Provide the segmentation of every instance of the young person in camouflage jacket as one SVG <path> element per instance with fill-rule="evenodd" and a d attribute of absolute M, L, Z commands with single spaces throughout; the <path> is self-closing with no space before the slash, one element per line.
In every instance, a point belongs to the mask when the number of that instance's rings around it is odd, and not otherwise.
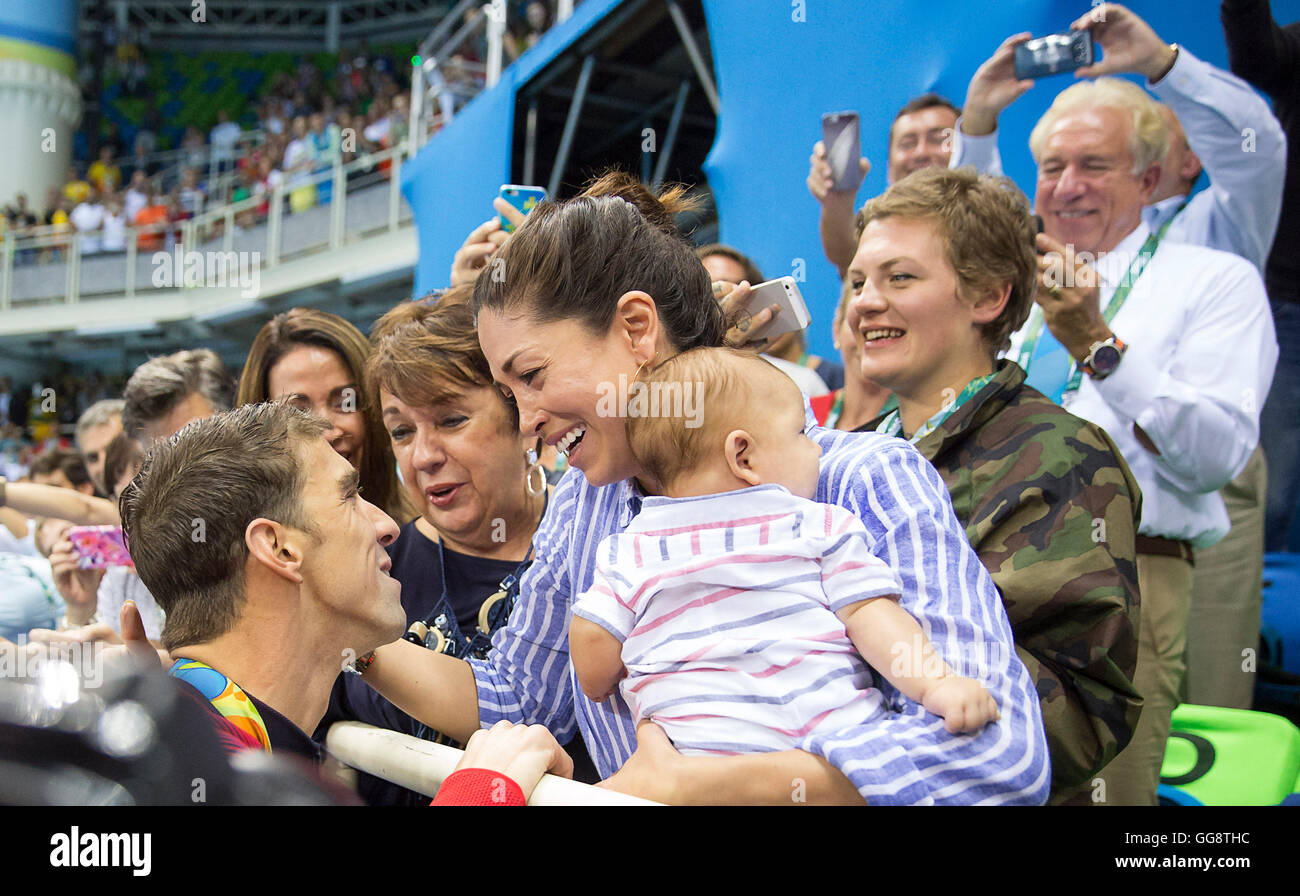
<path fill-rule="evenodd" d="M 1024 383 L 1024 371 L 1011 361 L 994 362 L 995 353 L 1026 318 L 1033 301 L 1037 269 L 1032 244 L 1034 229 L 1025 197 L 1008 181 L 963 170 L 931 169 L 909 177 L 866 205 L 858 219 L 862 238 L 849 275 L 856 294 L 849 308 L 850 322 L 861 341 L 863 374 L 896 392 L 900 407 L 863 427 L 906 437 L 931 461 L 948 486 L 957 517 L 1001 593 L 1020 656 L 1037 684 L 1053 769 L 1051 802 L 1104 802 L 1091 780 L 1130 740 L 1143 704 L 1132 682 L 1137 659 L 1138 593 L 1135 536 L 1140 513 L 1140 490 L 1114 443 L 1100 427 L 1073 416 Z"/>

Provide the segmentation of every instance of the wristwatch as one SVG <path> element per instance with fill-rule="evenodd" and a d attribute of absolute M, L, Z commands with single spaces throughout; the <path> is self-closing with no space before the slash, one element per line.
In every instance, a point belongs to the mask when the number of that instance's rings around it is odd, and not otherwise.
<path fill-rule="evenodd" d="M 1117 368 L 1128 346 L 1113 335 L 1106 340 L 1093 343 L 1087 356 L 1081 364 L 1080 369 L 1093 379 L 1098 381 L 1106 378 Z"/>

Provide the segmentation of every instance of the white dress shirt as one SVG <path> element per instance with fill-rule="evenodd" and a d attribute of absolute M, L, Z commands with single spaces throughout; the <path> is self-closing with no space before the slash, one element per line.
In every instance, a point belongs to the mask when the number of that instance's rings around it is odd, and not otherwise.
<path fill-rule="evenodd" d="M 1070 412 L 1103 427 L 1120 449 L 1142 489 L 1141 534 L 1189 541 L 1198 548 L 1213 545 L 1229 531 L 1229 519 L 1218 491 L 1242 470 L 1259 440 L 1259 413 L 1270 386 L 1279 351 L 1261 274 L 1235 254 L 1175 243 L 1166 237 L 1136 282 L 1109 328 L 1129 346 L 1115 372 L 1100 382 L 1084 375 L 1079 391 L 1066 403 Z M 1144 222 L 1097 262 L 1101 306 L 1104 310 L 1150 232 Z M 1017 358 L 1027 327 L 1014 334 L 1008 357 Z M 1139 425 L 1160 453 L 1146 450 L 1134 432 Z"/>
<path fill-rule="evenodd" d="M 1275 235 L 1281 207 L 1286 166 L 1286 137 L 1268 105 L 1246 82 L 1195 57 L 1181 46 L 1174 66 L 1159 83 L 1145 85 L 1172 108 L 1211 181 L 1209 186 L 1191 198 L 1171 225 L 1165 239 L 1235 253 L 1262 270 Z M 978 138 L 961 133 L 961 119 L 955 127 L 950 168 L 972 165 L 981 173 L 1002 174 L 996 131 Z M 1177 211 L 1187 197 L 1174 196 L 1144 208 L 1143 219 L 1153 231 Z"/>

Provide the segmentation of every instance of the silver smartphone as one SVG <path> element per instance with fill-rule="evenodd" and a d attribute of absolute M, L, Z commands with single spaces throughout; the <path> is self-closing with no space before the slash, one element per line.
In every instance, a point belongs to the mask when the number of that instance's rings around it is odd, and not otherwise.
<path fill-rule="evenodd" d="M 790 275 L 759 284 L 752 288 L 750 301 L 748 306 L 753 312 L 775 304 L 780 307 L 780 311 L 766 329 L 762 331 L 761 336 L 773 340 L 787 333 L 806 329 L 812 319 L 795 280 Z"/>

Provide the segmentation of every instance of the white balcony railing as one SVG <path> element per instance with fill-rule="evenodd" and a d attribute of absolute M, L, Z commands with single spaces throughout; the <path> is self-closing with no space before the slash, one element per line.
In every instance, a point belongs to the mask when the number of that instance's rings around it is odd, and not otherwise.
<path fill-rule="evenodd" d="M 209 208 L 188 219 L 129 227 L 108 236 L 123 241 L 119 248 L 103 252 L 104 230 L 81 232 L 69 228 L 41 227 L 22 233 L 6 232 L 0 250 L 0 311 L 18 307 L 65 304 L 106 296 L 131 298 L 153 290 L 212 285 L 213 276 L 225 283 L 232 265 L 245 264 L 256 252 L 256 263 L 266 268 L 312 253 L 338 249 L 347 243 L 410 224 L 411 215 L 400 194 L 400 171 L 406 148 L 405 143 L 380 152 L 365 154 L 346 164 L 341 161 L 310 174 L 286 176 L 271 192 Z M 176 269 L 189 267 L 172 261 L 178 250 L 205 252 L 204 274 L 199 283 L 177 280 Z"/>

